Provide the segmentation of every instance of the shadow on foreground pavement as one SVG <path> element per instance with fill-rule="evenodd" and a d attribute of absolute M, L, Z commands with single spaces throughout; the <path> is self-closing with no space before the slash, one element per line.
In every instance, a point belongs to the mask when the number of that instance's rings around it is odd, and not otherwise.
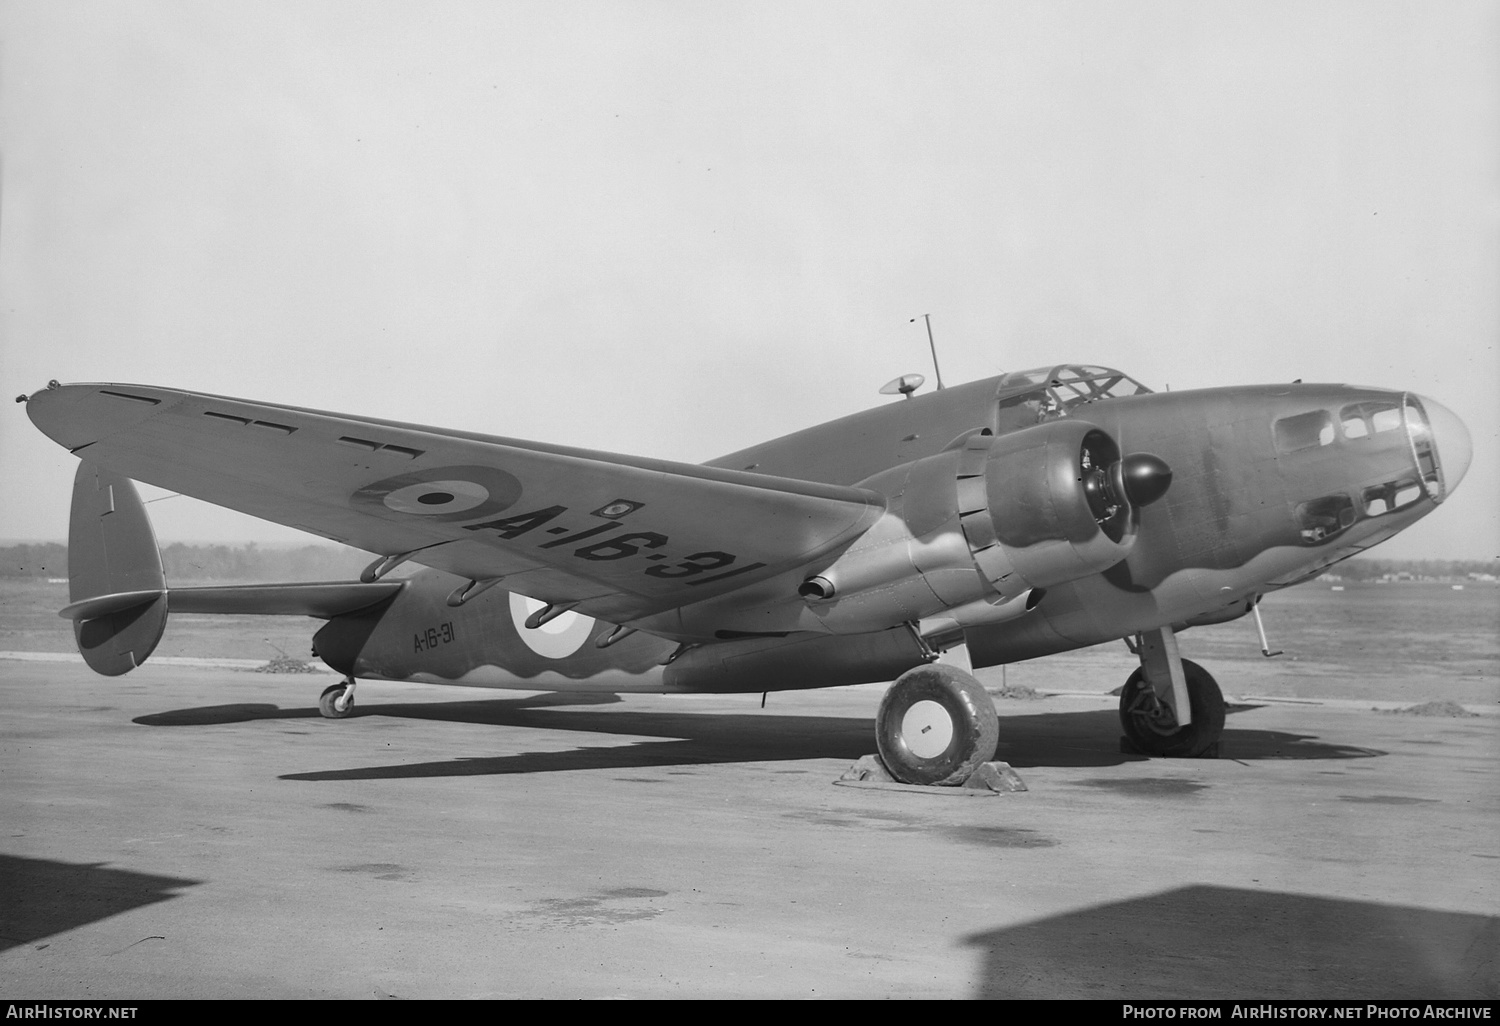
<path fill-rule="evenodd" d="M 1491 917 L 1385 904 L 1211 886 L 1190 886 L 1124 902 L 1106 904 L 1020 926 L 969 936 L 964 943 L 982 950 L 982 978 L 978 996 L 992 998 L 1207 999 L 1494 999 L 1500 996 L 1500 920 Z"/>
<path fill-rule="evenodd" d="M 0 854 L 0 951 L 178 896 L 173 892 L 202 882 L 104 867 L 103 863 L 81 864 Z"/>

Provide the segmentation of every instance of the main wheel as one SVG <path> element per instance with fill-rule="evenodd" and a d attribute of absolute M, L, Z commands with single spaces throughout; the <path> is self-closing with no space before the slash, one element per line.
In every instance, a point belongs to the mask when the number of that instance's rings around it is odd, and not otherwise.
<path fill-rule="evenodd" d="M 354 704 L 354 695 L 350 695 L 346 702 L 340 703 L 339 699 L 349 687 L 345 682 L 327 687 L 320 696 L 319 703 L 319 711 L 323 717 L 336 719 L 348 717 L 352 712 Z"/>
<path fill-rule="evenodd" d="M 1198 664 L 1184 659 L 1182 663 L 1188 691 L 1192 722 L 1187 727 L 1180 727 L 1171 708 L 1157 698 L 1142 669 L 1136 669 L 1120 693 L 1120 719 L 1126 735 L 1139 750 L 1150 756 L 1193 757 L 1201 755 L 1220 738 L 1225 724 L 1225 703 L 1220 689 L 1213 677 Z"/>
<path fill-rule="evenodd" d="M 998 740 L 998 718 L 991 698 L 971 675 L 950 666 L 932 663 L 907 670 L 885 693 L 876 716 L 877 749 L 889 772 L 904 783 L 926 785 L 960 785 L 983 763 L 993 759 Z"/>

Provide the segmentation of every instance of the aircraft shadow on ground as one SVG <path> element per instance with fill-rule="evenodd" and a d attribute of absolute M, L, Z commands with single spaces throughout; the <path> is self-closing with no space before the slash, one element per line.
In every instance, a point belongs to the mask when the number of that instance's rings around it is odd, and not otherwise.
<path fill-rule="evenodd" d="M 1131 752 L 1121 753 L 1122 733 L 1118 713 L 1113 710 L 1095 710 L 1078 712 L 1033 714 L 1022 717 L 1001 717 L 1001 743 L 997 756 L 1017 768 L 1049 766 L 1107 766 L 1147 758 Z M 1247 761 L 1301 759 L 1324 760 L 1379 757 L 1388 754 L 1384 751 L 1326 740 L 1317 735 L 1227 726 L 1222 735 L 1219 758 Z M 1256 707 L 1236 707 L 1231 712 L 1243 712 Z"/>
<path fill-rule="evenodd" d="M 1027 924 L 970 936 L 964 942 L 983 953 L 979 996 L 988 998 L 1199 999 L 1496 999 L 1500 993 L 1500 921 L 1493 917 L 1386 904 L 1214 886 L 1191 886 L 1121 902 L 1097 906 Z"/>
<path fill-rule="evenodd" d="M 583 746 L 564 751 L 462 756 L 431 762 L 338 769 L 284 775 L 284 779 L 316 781 L 486 775 L 818 759 L 856 759 L 874 751 L 873 722 L 861 717 L 786 715 L 775 712 L 648 712 L 594 707 L 620 702 L 616 695 L 544 695 L 525 698 L 358 706 L 354 717 L 377 716 L 661 739 L 618 745 Z M 1143 755 L 1121 750 L 1119 719 L 1113 710 L 1001 715 L 1001 745 L 996 756 L 1016 767 L 1107 767 L 1145 760 Z M 1225 731 L 1222 757 L 1242 760 L 1365 758 L 1386 754 L 1377 750 L 1323 741 L 1314 736 L 1266 730 L 1237 729 Z M 271 704 L 237 704 L 170 711 L 137 718 L 134 722 L 148 726 L 203 726 L 263 720 L 318 718 L 312 708 L 283 709 Z"/>
<path fill-rule="evenodd" d="M 320 719 L 322 714 L 314 707 L 285 709 L 270 703 L 237 703 L 177 710 L 137 717 L 131 722 L 148 726 L 198 726 L 236 723 L 264 719 L 278 720 L 303 718 Z M 507 708 L 524 709 L 617 704 L 622 700 L 617 694 L 581 694 L 549 693 L 518 698 L 493 700 L 505 703 Z M 385 714 L 408 707 L 396 706 L 357 706 L 353 716 Z M 481 719 L 467 722 L 486 722 Z M 476 703 L 456 703 L 463 705 Z"/>
<path fill-rule="evenodd" d="M 106 868 L 104 863 L 81 864 L 0 854 L 0 950 L 25 944 L 131 910 L 177 897 L 176 890 L 197 885 L 201 881 Z"/>

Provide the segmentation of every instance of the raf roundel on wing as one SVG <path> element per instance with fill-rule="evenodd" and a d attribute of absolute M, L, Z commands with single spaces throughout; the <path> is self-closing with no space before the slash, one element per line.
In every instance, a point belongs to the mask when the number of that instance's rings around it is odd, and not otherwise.
<path fill-rule="evenodd" d="M 385 517 L 391 512 L 442 522 L 464 521 L 492 515 L 508 508 L 518 500 L 522 491 L 520 483 L 513 475 L 495 468 L 479 466 L 457 466 L 432 468 L 382 479 L 365 486 L 353 494 L 350 501 L 354 508 Z"/>

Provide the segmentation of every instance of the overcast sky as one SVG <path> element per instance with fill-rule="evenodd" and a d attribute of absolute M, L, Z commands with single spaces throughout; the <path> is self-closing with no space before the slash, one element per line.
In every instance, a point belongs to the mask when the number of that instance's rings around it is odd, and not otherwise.
<path fill-rule="evenodd" d="M 1454 499 L 1376 554 L 1444 558 L 1500 556 L 1500 2 L 745 2 L 87 2 L 12 0 L 0 6 L 0 381 L 10 397 L 57 380 L 148 383 L 696 462 L 882 401 L 875 389 L 902 371 L 931 373 L 918 314 L 931 312 L 947 384 L 1064 360 L 1103 363 L 1172 390 L 1302 378 L 1412 389 L 1443 401 L 1474 433 L 1475 464 Z M 0 539 L 63 539 L 74 461 L 9 404 L 0 421 Z M 307 537 L 178 497 L 150 506 L 163 540 L 292 540 Z"/>

